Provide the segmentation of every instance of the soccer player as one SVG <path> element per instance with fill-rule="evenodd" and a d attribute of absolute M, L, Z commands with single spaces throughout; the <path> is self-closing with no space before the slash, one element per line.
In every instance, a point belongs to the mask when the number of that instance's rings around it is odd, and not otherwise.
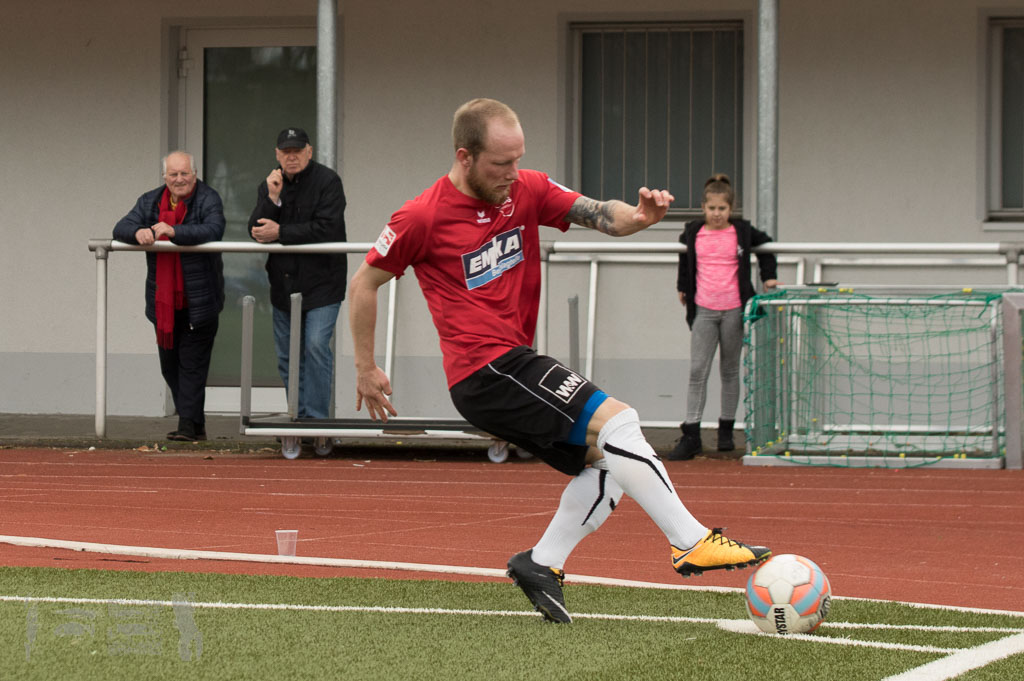
<path fill-rule="evenodd" d="M 398 414 L 389 398 L 392 392 L 388 376 L 374 362 L 374 341 L 378 289 L 412 265 L 438 330 L 447 382 L 454 405 L 469 423 L 534 455 L 571 477 L 553 519 L 537 545 L 510 558 L 507 573 L 548 621 L 572 622 L 562 594 L 563 566 L 573 548 L 606 520 L 625 492 L 639 504 L 669 539 L 674 569 L 684 576 L 757 564 L 771 555 L 769 549 L 738 543 L 701 524 L 682 504 L 659 458 L 641 432 L 637 412 L 554 359 L 532 350 L 538 311 L 541 275 L 538 225 L 547 225 L 565 231 L 572 222 L 615 237 L 630 235 L 662 220 L 673 198 L 669 191 L 640 188 L 638 204 L 590 199 L 553 182 L 545 173 L 518 168 L 525 151 L 525 137 L 517 116 L 507 105 L 491 99 L 474 99 L 455 112 L 453 131 L 455 158 L 450 172 L 394 214 L 350 283 L 350 317 L 357 375 L 357 410 L 365 404 L 371 418 L 385 420 Z"/>

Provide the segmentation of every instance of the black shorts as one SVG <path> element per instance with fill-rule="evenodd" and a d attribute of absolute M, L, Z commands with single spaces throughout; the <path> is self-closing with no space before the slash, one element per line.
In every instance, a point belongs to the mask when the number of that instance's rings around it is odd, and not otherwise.
<path fill-rule="evenodd" d="M 594 411 L 608 397 L 597 386 L 550 357 L 538 354 L 530 347 L 520 346 L 508 352 L 453 386 L 450 392 L 455 407 L 469 423 L 536 456 L 563 473 L 576 475 L 583 470 L 588 447 L 585 443 L 586 427 Z"/>

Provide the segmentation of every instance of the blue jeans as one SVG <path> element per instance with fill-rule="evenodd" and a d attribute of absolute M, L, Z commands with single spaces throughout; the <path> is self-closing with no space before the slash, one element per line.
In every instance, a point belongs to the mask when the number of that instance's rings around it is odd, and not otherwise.
<path fill-rule="evenodd" d="M 298 417 L 303 418 L 329 418 L 332 383 L 334 378 L 334 358 L 330 345 L 341 306 L 341 302 L 303 311 L 301 317 L 301 327 Z M 273 307 L 273 320 L 275 347 L 278 361 L 278 370 L 287 390 L 289 375 L 290 313 Z"/>
<path fill-rule="evenodd" d="M 721 409 L 720 419 L 733 420 L 737 410 L 739 395 L 739 372 L 744 330 L 742 307 L 719 311 L 698 306 L 691 330 L 691 358 L 686 423 L 701 422 L 705 404 L 707 384 L 716 350 L 720 347 Z"/>

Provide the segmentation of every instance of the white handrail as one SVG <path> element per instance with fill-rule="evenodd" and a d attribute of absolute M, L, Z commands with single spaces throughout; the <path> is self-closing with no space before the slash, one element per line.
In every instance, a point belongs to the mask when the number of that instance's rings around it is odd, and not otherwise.
<path fill-rule="evenodd" d="M 147 247 L 108 239 L 90 239 L 88 249 L 94 252 L 97 262 L 96 436 L 105 438 L 107 346 L 107 259 L 110 252 L 131 251 L 236 253 L 366 253 L 375 245 L 371 242 L 334 242 L 296 245 L 262 244 L 250 241 L 221 241 L 192 246 L 179 246 L 163 240 Z M 548 262 L 584 261 L 591 264 L 587 328 L 587 375 L 592 374 L 598 268 L 601 262 L 631 263 L 672 262 L 656 254 L 675 254 L 686 251 L 686 246 L 677 242 L 649 242 L 630 240 L 544 242 L 540 253 L 543 260 L 541 308 L 537 331 L 538 350 L 545 352 L 547 337 L 546 312 L 548 290 L 546 284 Z M 927 243 L 905 242 L 883 243 L 831 242 L 772 242 L 753 249 L 754 253 L 800 254 L 897 255 L 925 257 L 944 256 L 954 264 L 969 256 L 1004 255 L 1008 286 L 1016 286 L 1019 280 L 1019 258 L 1024 249 L 1024 243 L 1011 242 L 959 243 Z M 387 329 L 387 367 L 393 367 L 396 291 L 393 281 L 389 296 L 389 317 Z M 797 283 L 802 285 L 806 269 L 803 258 L 780 258 L 780 262 L 797 264 Z M 867 264 L 852 259 L 845 264 Z M 906 257 L 893 262 L 906 265 Z M 828 264 L 840 264 L 836 259 L 829 259 Z M 871 265 L 881 264 L 877 259 Z"/>

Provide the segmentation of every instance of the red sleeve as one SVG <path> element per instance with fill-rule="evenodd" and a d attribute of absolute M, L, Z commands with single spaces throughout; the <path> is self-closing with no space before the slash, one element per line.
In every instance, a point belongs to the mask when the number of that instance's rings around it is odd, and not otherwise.
<path fill-rule="evenodd" d="M 426 230 L 425 221 L 417 219 L 417 214 L 410 202 L 396 212 L 380 234 L 365 259 L 368 264 L 392 273 L 399 277 L 403 274 L 406 268 L 413 264 L 426 239 Z"/>
<path fill-rule="evenodd" d="M 543 172 L 531 173 L 529 181 L 538 201 L 538 223 L 556 228 L 564 232 L 568 230 L 570 223 L 564 220 L 573 203 L 582 195 L 556 182 Z"/>

